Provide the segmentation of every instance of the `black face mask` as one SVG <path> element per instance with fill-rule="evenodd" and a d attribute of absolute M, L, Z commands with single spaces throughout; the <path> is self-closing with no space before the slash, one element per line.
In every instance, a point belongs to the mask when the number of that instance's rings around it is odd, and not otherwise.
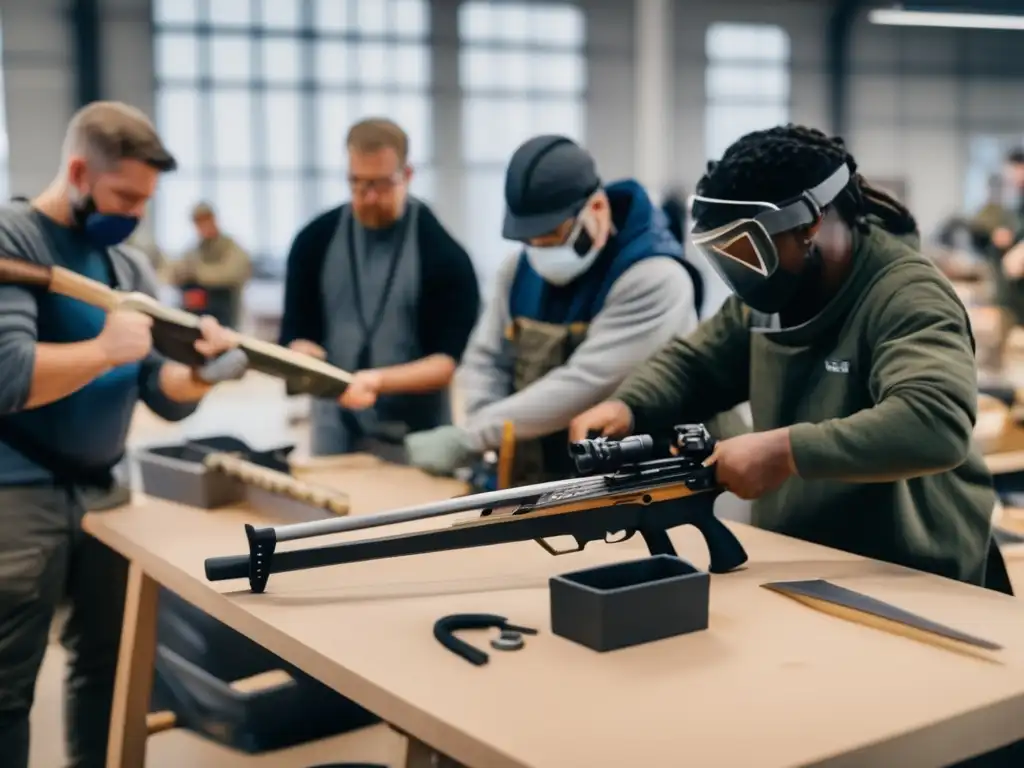
<path fill-rule="evenodd" d="M 71 211 L 74 227 L 86 237 L 94 247 L 104 249 L 121 243 L 129 237 L 139 224 L 139 217 L 99 212 L 91 195 L 86 195 L 71 205 Z"/>
<path fill-rule="evenodd" d="M 799 297 L 810 295 L 820 280 L 822 269 L 822 261 L 820 252 L 817 247 L 812 245 L 807 252 L 803 270 L 799 273 L 790 272 L 780 267 L 774 270 L 768 278 L 742 291 L 735 291 L 740 299 L 753 309 L 768 314 L 776 314 L 786 309 Z"/>

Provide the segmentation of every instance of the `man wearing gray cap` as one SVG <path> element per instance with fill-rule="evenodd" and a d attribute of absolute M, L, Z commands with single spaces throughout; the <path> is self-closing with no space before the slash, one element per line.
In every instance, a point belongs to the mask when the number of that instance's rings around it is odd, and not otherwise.
<path fill-rule="evenodd" d="M 407 437 L 409 462 L 436 474 L 448 474 L 487 451 L 500 448 L 505 423 L 513 424 L 516 439 L 511 478 L 514 485 L 568 476 L 567 426 L 574 417 L 613 391 L 629 372 L 675 336 L 693 331 L 698 320 L 694 305 L 694 282 L 678 241 L 668 231 L 666 218 L 635 179 L 603 184 L 590 153 L 566 137 L 545 134 L 526 141 L 512 156 L 506 175 L 504 237 L 522 244 L 521 249 L 500 268 L 492 300 L 474 331 L 456 378 L 468 412 L 465 427 L 448 426 Z"/>

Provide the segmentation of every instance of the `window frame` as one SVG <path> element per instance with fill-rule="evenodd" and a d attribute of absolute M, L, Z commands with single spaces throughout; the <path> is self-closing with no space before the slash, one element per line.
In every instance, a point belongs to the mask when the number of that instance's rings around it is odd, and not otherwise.
<path fill-rule="evenodd" d="M 334 129 L 343 167 L 321 158 L 319 150 L 329 142 L 320 138 L 322 127 L 316 104 L 323 97 L 334 94 L 390 100 L 410 96 L 424 99 L 425 110 L 405 110 L 405 115 L 421 112 L 424 126 L 401 124 L 410 134 L 414 167 L 429 172 L 433 161 L 431 11 L 429 0 L 346 0 L 347 30 L 321 29 L 318 24 L 320 3 L 335 3 L 339 0 L 299 0 L 298 25 L 263 25 L 265 4 L 276 0 L 237 0 L 248 3 L 251 13 L 248 23 L 220 24 L 211 22 L 211 0 L 191 0 L 197 12 L 193 20 L 164 21 L 158 16 L 163 5 L 179 11 L 185 0 L 164 0 L 153 4 L 154 63 L 158 127 L 163 131 L 162 93 L 176 88 L 197 93 L 196 153 L 178 173 L 199 180 L 200 196 L 217 206 L 218 182 L 245 179 L 252 185 L 254 217 L 248 232 L 228 232 L 251 250 L 254 259 L 281 269 L 287 255 L 274 235 L 272 186 L 277 179 L 299 179 L 299 221 L 295 221 L 295 231 L 319 211 L 349 198 L 325 198 L 326 190 L 339 188 L 324 181 L 338 174 L 344 179 L 344 133 L 350 123 L 366 115 L 349 111 L 347 124 Z M 248 128 L 253 158 L 243 167 L 226 167 L 217 159 L 214 103 L 217 93 L 247 91 L 251 101 Z M 389 82 L 374 84 L 359 76 L 358 50 L 363 45 L 382 45 L 387 52 L 396 48 L 418 50 L 425 71 L 415 83 Z M 298 106 L 298 153 L 285 168 L 271 158 L 267 110 L 273 94 L 295 95 Z M 160 44 L 167 35 L 189 36 L 195 41 L 195 77 L 165 76 L 161 66 Z M 247 56 L 247 77 L 222 78 L 212 62 L 212 41 L 227 39 L 243 42 Z M 267 42 L 295 42 L 298 71 L 285 82 L 266 75 Z M 355 74 L 345 82 L 326 82 L 317 66 L 315 48 L 325 45 L 339 45 Z M 361 4 L 368 2 L 384 7 L 384 29 L 375 33 L 360 31 L 352 24 Z M 159 203 L 159 191 L 153 214 L 155 230 L 167 234 L 188 226 L 180 211 L 172 212 Z M 407 16 L 397 23 L 398 8 L 412 4 L 420 8 L 423 27 L 410 29 Z M 172 250 L 187 249 L 186 238 L 179 237 Z"/>
<path fill-rule="evenodd" d="M 468 249 L 475 259 L 477 272 L 486 292 L 499 265 L 517 247 L 501 238 L 501 222 L 504 206 L 501 194 L 491 195 L 502 187 L 508 156 L 518 144 L 540 131 L 533 129 L 542 122 L 531 115 L 549 111 L 554 104 L 577 111 L 575 131 L 558 130 L 555 125 L 541 131 L 563 133 L 582 143 L 586 142 L 586 114 L 589 96 L 587 43 L 589 30 L 585 11 L 579 4 L 562 0 L 541 3 L 525 2 L 494 4 L 479 0 L 464 0 L 458 10 L 459 79 L 462 119 L 459 163 L 463 174 L 464 209 L 475 211 L 465 222 Z M 467 76 L 470 58 L 488 53 L 522 57 L 527 69 L 525 85 L 473 83 Z M 579 85 L 574 88 L 547 88 L 543 79 L 532 79 L 531 60 L 546 54 L 572 56 L 579 69 Z M 474 117 L 484 113 L 488 102 L 496 115 L 518 102 L 525 111 L 521 117 L 526 127 L 524 136 L 509 134 L 509 141 L 495 142 L 494 129 L 481 130 L 488 140 L 482 141 L 473 129 Z M 529 31 L 536 28 L 536 17 L 553 10 L 570 14 L 579 34 L 563 41 L 539 40 Z M 473 13 L 492 13 L 492 21 L 486 34 L 477 34 L 466 26 Z M 501 15 L 516 12 L 524 14 L 520 24 L 526 31 L 516 39 L 506 32 L 511 25 L 499 23 Z M 493 151 L 486 156 L 477 150 L 484 146 Z M 474 191 L 488 189 L 487 200 Z M 508 121 L 495 118 L 502 127 Z"/>
<path fill-rule="evenodd" d="M 771 127 L 789 120 L 792 104 L 791 37 L 787 29 L 779 24 L 758 23 L 714 22 L 705 29 L 704 43 L 706 60 L 704 77 L 705 91 L 704 129 L 705 133 L 705 154 L 708 159 L 718 159 L 727 147 L 746 132 Z M 717 77 L 723 72 L 745 70 L 762 73 L 772 69 L 783 85 L 781 96 L 762 96 L 756 93 L 741 94 L 716 92 L 715 84 L 722 82 Z M 749 120 L 741 131 L 723 131 L 721 124 L 727 113 L 742 114 L 746 109 Z M 715 35 L 748 36 L 747 44 L 739 45 L 716 41 Z M 775 110 L 777 119 L 766 121 L 749 117 L 756 113 L 766 114 Z M 773 34 L 780 43 L 777 50 L 768 51 L 769 39 Z M 762 36 L 763 46 L 757 46 L 756 40 L 758 35 Z"/>

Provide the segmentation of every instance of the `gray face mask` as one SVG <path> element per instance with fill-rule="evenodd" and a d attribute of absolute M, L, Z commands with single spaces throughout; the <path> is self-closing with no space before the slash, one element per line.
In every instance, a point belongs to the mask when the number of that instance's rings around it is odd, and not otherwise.
<path fill-rule="evenodd" d="M 593 239 L 585 225 L 590 213 L 585 209 L 577 219 L 575 225 L 564 243 L 558 246 L 542 247 L 529 245 L 525 246 L 527 258 L 531 266 L 546 282 L 559 286 L 567 285 L 577 279 L 591 267 L 597 258 L 601 249 Z"/>

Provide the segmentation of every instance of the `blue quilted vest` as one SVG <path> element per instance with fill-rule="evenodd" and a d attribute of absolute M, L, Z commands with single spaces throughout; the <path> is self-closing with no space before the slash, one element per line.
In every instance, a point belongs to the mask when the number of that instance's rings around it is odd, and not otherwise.
<path fill-rule="evenodd" d="M 625 271 L 638 262 L 651 257 L 666 256 L 676 259 L 683 268 L 693 268 L 685 262 L 681 245 L 671 234 L 665 214 L 653 205 L 644 188 L 635 180 L 623 180 L 608 185 L 605 189 L 610 201 L 615 232 L 590 270 L 567 286 L 554 286 L 548 283 L 531 267 L 524 251 L 520 256 L 509 296 L 511 317 L 563 325 L 589 323 L 600 311 L 613 284 Z"/>

